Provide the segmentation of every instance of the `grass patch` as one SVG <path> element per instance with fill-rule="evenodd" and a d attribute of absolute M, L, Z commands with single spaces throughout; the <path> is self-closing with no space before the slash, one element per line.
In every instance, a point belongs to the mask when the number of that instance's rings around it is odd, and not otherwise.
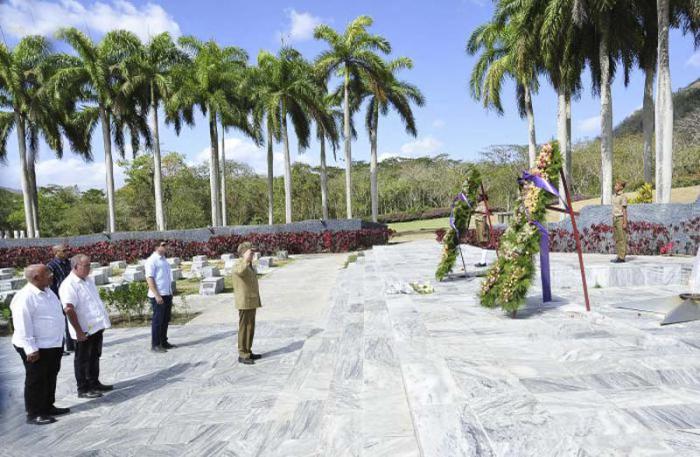
<path fill-rule="evenodd" d="M 129 320 L 120 316 L 110 317 L 112 328 L 124 328 L 143 327 L 147 327 L 151 325 L 151 320 L 150 316 L 135 317 Z M 199 315 L 201 312 L 173 312 L 171 316 L 170 325 L 181 325 L 187 323 Z"/>
<path fill-rule="evenodd" d="M 350 255 L 349 255 L 344 264 L 343 268 L 346 269 L 347 269 L 350 264 L 356 262 L 358 258 L 358 255 L 356 254 L 352 254 Z"/>

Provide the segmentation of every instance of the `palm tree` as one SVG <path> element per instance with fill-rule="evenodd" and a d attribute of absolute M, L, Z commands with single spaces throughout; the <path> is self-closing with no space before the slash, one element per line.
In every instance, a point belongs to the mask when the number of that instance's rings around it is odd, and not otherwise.
<path fill-rule="evenodd" d="M 386 78 L 381 80 L 375 80 L 362 72 L 362 94 L 369 99 L 365 119 L 371 145 L 370 178 L 372 220 L 377 223 L 378 219 L 377 146 L 379 114 L 387 115 L 390 107 L 396 111 L 404 125 L 407 133 L 415 137 L 417 133 L 415 118 L 411 106 L 411 102 L 422 107 L 425 103 L 425 98 L 417 87 L 404 81 L 397 79 L 395 73 L 402 69 L 410 69 L 413 65 L 411 59 L 403 57 L 392 61 L 387 64 Z"/>
<path fill-rule="evenodd" d="M 329 219 L 328 197 L 328 183 L 326 153 L 326 141 L 330 144 L 332 148 L 334 158 L 336 158 L 336 151 L 339 145 L 340 134 L 338 126 L 343 115 L 341 111 L 337 109 L 336 101 L 333 96 L 327 95 L 319 95 L 321 102 L 319 106 L 312 109 L 311 114 L 316 124 L 316 136 L 320 146 L 320 162 L 319 169 L 321 190 L 322 212 L 322 217 L 325 221 Z M 327 91 L 325 85 L 321 82 L 317 82 L 320 93 L 323 94 Z"/>
<path fill-rule="evenodd" d="M 174 77 L 175 90 L 169 100 L 166 107 L 168 122 L 174 123 L 176 131 L 179 135 L 183 119 L 188 124 L 193 124 L 193 108 L 198 107 L 204 116 L 208 115 L 210 138 L 210 192 L 212 225 L 220 227 L 223 223 L 220 201 L 221 186 L 220 177 L 221 173 L 218 146 L 218 123 L 222 122 L 227 126 L 234 125 L 250 137 L 257 138 L 255 130 L 248 118 L 251 107 L 250 102 L 241 93 L 241 84 L 246 71 L 247 53 L 242 49 L 235 47 L 221 47 L 212 40 L 203 42 L 194 37 L 188 36 L 179 38 L 179 43 L 190 58 L 190 63 L 177 66 Z"/>
<path fill-rule="evenodd" d="M 373 20 L 367 16 L 360 16 L 350 23 L 342 35 L 326 25 L 317 26 L 314 32 L 314 37 L 328 43 L 330 49 L 321 53 L 316 62 L 317 67 L 326 77 L 330 77 L 333 73 L 338 72 L 342 73 L 344 92 L 344 127 L 343 131 L 346 167 L 346 201 L 347 219 L 352 218 L 352 180 L 351 176 L 352 168 L 351 143 L 350 82 L 351 77 L 358 77 L 361 70 L 371 78 L 377 80 L 383 80 L 385 71 L 382 60 L 374 51 L 378 51 L 387 54 L 391 52 L 391 47 L 388 41 L 382 37 L 368 33 L 366 29 L 373 24 Z"/>
<path fill-rule="evenodd" d="M 613 113 L 611 85 L 618 61 L 623 64 L 625 72 L 625 82 L 627 82 L 629 71 L 635 58 L 634 51 L 639 48 L 638 42 L 641 36 L 640 26 L 634 13 L 633 0 L 575 0 L 573 10 L 574 21 L 579 25 L 591 24 L 595 28 L 598 47 L 591 59 L 591 67 L 594 89 L 600 93 L 601 103 L 601 195 L 603 204 L 610 204 L 612 199 L 613 161 Z"/>
<path fill-rule="evenodd" d="M 167 101 L 173 92 L 172 75 L 172 70 L 175 65 L 184 61 L 186 57 L 176 46 L 168 32 L 164 32 L 151 38 L 147 44 L 138 50 L 133 69 L 128 67 L 126 71 L 133 70 L 134 74 L 127 77 L 128 82 L 123 89 L 127 96 L 145 98 L 150 108 L 149 121 L 153 139 L 152 149 L 154 165 L 154 183 L 156 226 L 159 231 L 166 231 L 166 222 L 163 208 L 160 139 L 158 112 L 163 101 Z"/>
<path fill-rule="evenodd" d="M 643 152 L 642 156 L 643 162 L 644 182 L 651 183 L 654 179 L 654 162 L 652 152 L 652 143 L 654 139 L 654 81 L 656 73 L 658 38 L 658 22 L 656 5 L 647 1 L 637 1 L 636 5 L 642 29 L 642 38 L 641 47 L 638 51 L 639 66 L 645 74 L 645 81 L 643 95 L 642 115 L 643 133 Z"/>
<path fill-rule="evenodd" d="M 49 88 L 49 82 L 59 68 L 66 66 L 67 56 L 59 54 L 52 54 L 50 44 L 46 38 L 39 36 L 27 36 L 20 41 L 14 49 L 10 50 L 4 45 L 0 43 L 0 108 L 9 111 L 0 111 L 0 160 L 4 160 L 7 154 L 6 143 L 12 129 L 16 129 L 20 164 L 20 174 L 23 193 L 26 230 L 29 238 L 36 237 L 39 229 L 38 198 L 35 170 L 35 161 L 37 156 L 40 135 L 60 159 L 63 153 L 63 136 L 68 138 L 74 151 L 87 156 L 85 144 L 80 139 L 79 131 L 69 122 L 75 108 L 73 103 L 64 99 L 54 98 Z"/>
<path fill-rule="evenodd" d="M 502 2 L 494 20 L 478 27 L 470 36 L 467 46 L 467 52 L 471 55 L 482 52 L 472 72 L 470 82 L 471 93 L 474 98 L 483 102 L 484 108 L 492 108 L 500 115 L 504 114 L 501 99 L 501 88 L 505 78 L 513 78 L 516 83 L 516 92 L 520 117 L 528 118 L 528 154 L 530 167 L 534 167 L 537 149 L 534 114 L 532 103 L 532 93 L 537 91 L 538 87 L 537 75 L 540 70 L 539 46 L 537 32 L 528 24 L 523 24 L 524 12 L 515 10 L 515 15 L 507 7 L 507 2 Z"/>
<path fill-rule="evenodd" d="M 298 51 L 288 47 L 283 47 L 276 56 L 266 51 L 261 51 L 258 56 L 258 67 L 260 72 L 266 79 L 263 87 L 265 110 L 268 114 L 268 148 L 270 148 L 272 133 L 279 130 L 284 156 L 285 218 L 286 223 L 292 223 L 292 196 L 291 161 L 289 145 L 287 116 L 290 119 L 296 135 L 300 150 L 309 147 L 311 113 L 319 108 L 321 101 L 313 79 L 313 68 L 306 62 Z M 268 156 L 268 167 L 271 160 Z M 272 120 L 272 129 L 269 128 Z"/>
<path fill-rule="evenodd" d="M 582 87 L 581 76 L 586 63 L 586 59 L 595 49 L 594 33 L 589 23 L 575 24 L 572 15 L 575 0 L 553 0 L 549 2 L 542 1 L 527 14 L 523 22 L 540 31 L 541 51 L 545 72 L 557 93 L 557 137 L 563 162 L 562 166 L 565 177 L 571 182 L 572 159 L 571 98 L 579 96 Z M 564 193 L 563 185 L 560 181 L 560 192 Z"/>
<path fill-rule="evenodd" d="M 89 104 L 83 108 L 81 121 L 89 139 L 97 122 L 101 123 L 105 159 L 108 212 L 108 232 L 116 232 L 115 196 L 113 169 L 112 140 L 116 145 L 121 156 L 125 156 L 125 144 L 124 131 L 128 130 L 130 134 L 132 153 L 136 153 L 140 146 L 140 138 L 144 137 L 147 147 L 151 147 L 151 137 L 146 118 L 148 102 L 130 96 L 123 89 L 126 82 L 126 76 L 135 73 L 130 67 L 134 64 L 141 43 L 135 34 L 122 30 L 111 31 L 97 44 L 75 27 L 59 30 L 58 37 L 68 43 L 77 54 L 77 58 L 72 60 L 71 65 L 60 69 L 56 74 L 54 80 L 54 91 Z"/>

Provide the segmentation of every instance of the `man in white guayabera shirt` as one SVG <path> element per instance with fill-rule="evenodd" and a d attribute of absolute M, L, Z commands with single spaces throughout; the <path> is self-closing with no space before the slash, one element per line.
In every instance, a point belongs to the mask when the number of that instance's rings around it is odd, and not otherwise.
<path fill-rule="evenodd" d="M 79 398 L 94 398 L 101 397 L 103 392 L 112 390 L 114 386 L 102 384 L 99 380 L 100 368 L 100 358 L 102 353 L 103 337 L 104 330 L 111 327 L 109 317 L 93 280 L 89 275 L 90 271 L 90 258 L 83 254 L 77 254 L 71 258 L 71 272 L 61 285 L 59 289 L 59 294 L 65 314 L 69 322 L 69 331 L 72 339 L 76 341 L 75 348 L 74 367 L 78 393 Z"/>
<path fill-rule="evenodd" d="M 167 349 L 171 349 L 177 346 L 169 343 L 167 334 L 169 322 L 171 318 L 171 313 L 173 297 L 172 292 L 172 274 L 170 266 L 167 261 L 166 256 L 167 241 L 160 241 L 152 255 L 145 261 L 145 274 L 148 285 L 148 297 L 152 307 L 153 312 L 151 334 L 152 332 L 151 351 L 160 353 L 167 352 Z"/>
<path fill-rule="evenodd" d="M 57 375 L 60 369 L 65 321 L 59 300 L 49 287 L 52 282 L 52 272 L 44 265 L 39 264 L 26 267 L 25 276 L 28 282 L 14 297 L 10 305 L 14 329 L 12 343 L 22 359 L 25 369 L 24 398 L 28 424 L 44 425 L 56 422 L 54 416 L 69 413 L 69 408 L 59 408 L 54 406 Z"/>

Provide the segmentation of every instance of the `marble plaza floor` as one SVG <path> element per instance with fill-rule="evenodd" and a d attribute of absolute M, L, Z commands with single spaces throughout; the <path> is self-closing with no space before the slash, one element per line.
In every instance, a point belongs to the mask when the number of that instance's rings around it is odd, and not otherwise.
<path fill-rule="evenodd" d="M 261 281 L 265 307 L 260 311 L 254 349 L 265 357 L 252 367 L 236 364 L 234 313 L 225 294 L 194 304 L 205 312 L 188 325 L 171 328 L 171 341 L 182 346 L 161 356 L 147 352 L 149 329 L 113 329 L 106 334 L 102 363 L 103 382 L 115 383 L 117 389 L 101 399 L 86 401 L 76 399 L 71 358 L 64 358 L 57 391 L 58 406 L 70 406 L 74 411 L 49 427 L 30 427 L 22 423 L 22 366 L 7 337 L 0 340 L 0 455 L 229 456 L 647 456 L 700 456 L 700 322 L 659 327 L 660 316 L 615 308 L 616 303 L 670 296 L 684 290 L 674 273 L 657 275 L 634 287 L 590 287 L 593 312 L 585 313 L 578 283 L 566 266 L 575 262 L 573 255 L 553 255 L 553 274 L 569 275 L 570 280 L 555 279 L 555 304 L 540 305 L 534 287 L 529 305 L 514 319 L 479 306 L 475 295 L 480 279 L 467 277 L 436 284 L 432 278 L 441 247 L 433 241 L 419 241 L 373 249 L 343 270 L 344 256 L 314 256 L 298 260 Z M 404 294 L 410 281 L 432 282 L 436 292 L 428 295 Z M 468 268 L 478 260 L 479 250 L 464 247 Z M 606 259 L 587 255 L 587 263 L 603 265 Z M 684 259 L 661 259 L 667 263 L 686 264 Z M 654 259 L 640 258 L 631 262 L 648 263 Z"/>

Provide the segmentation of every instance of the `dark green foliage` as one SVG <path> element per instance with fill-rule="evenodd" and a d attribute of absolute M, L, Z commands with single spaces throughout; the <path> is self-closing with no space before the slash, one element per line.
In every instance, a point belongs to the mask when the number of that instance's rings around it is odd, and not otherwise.
<path fill-rule="evenodd" d="M 460 236 L 467 230 L 472 215 L 478 203 L 478 197 L 481 185 L 481 176 L 476 167 L 471 167 L 467 170 L 466 179 L 462 185 L 461 192 L 466 197 L 466 201 L 459 200 L 455 203 L 454 212 L 454 223 L 456 230 L 452 227 L 448 228 L 443 240 L 443 249 L 441 259 L 435 274 L 436 278 L 441 281 L 452 271 L 458 252 Z"/>
<path fill-rule="evenodd" d="M 536 226 L 530 220 L 542 222 L 545 216 L 546 205 L 551 199 L 550 194 L 528 183 L 524 185 L 511 223 L 500 240 L 498 258 L 489 271 L 481 286 L 480 297 L 482 306 L 493 308 L 499 306 L 508 313 L 514 315 L 523 303 L 535 272 L 533 257 L 539 250 L 540 234 Z M 550 149 L 545 144 L 538 158 L 533 174 L 538 174 L 549 181 L 556 187 L 561 166 L 561 160 L 558 145 L 555 141 Z"/>

